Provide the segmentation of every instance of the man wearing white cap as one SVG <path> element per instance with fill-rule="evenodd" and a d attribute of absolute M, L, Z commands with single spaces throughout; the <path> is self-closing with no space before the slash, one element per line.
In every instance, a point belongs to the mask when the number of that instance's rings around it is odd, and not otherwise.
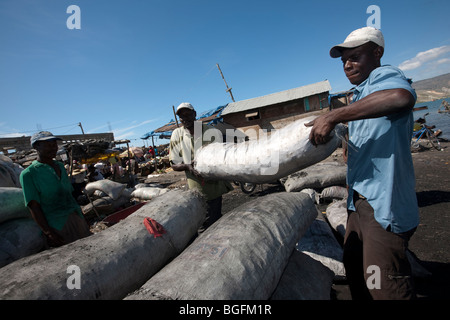
<path fill-rule="evenodd" d="M 336 124 L 348 122 L 349 136 L 347 184 L 349 189 L 347 205 L 349 213 L 344 241 L 344 262 L 347 277 L 353 299 L 411 299 L 416 297 L 411 276 L 411 268 L 406 255 L 408 243 L 419 222 L 417 199 L 415 192 L 415 177 L 410 147 L 413 125 L 412 109 L 416 100 L 416 93 L 400 69 L 390 66 L 380 66 L 385 47 L 384 38 L 380 30 L 370 27 L 365 27 L 351 32 L 342 44 L 334 46 L 330 51 L 330 57 L 342 59 L 344 72 L 350 82 L 355 86 L 351 104 L 331 111 L 306 125 L 312 126 L 310 140 L 314 145 L 325 143 L 329 138 L 329 134 Z"/>
<path fill-rule="evenodd" d="M 203 133 L 211 127 L 204 124 L 195 127 L 196 112 L 193 106 L 189 103 L 181 103 L 177 108 L 176 114 L 179 116 L 182 127 L 175 129 L 171 136 L 169 150 L 169 158 L 174 171 L 185 171 L 189 189 L 198 189 L 204 196 L 207 203 L 207 214 L 205 222 L 199 229 L 200 234 L 221 217 L 222 205 L 222 195 L 234 189 L 229 182 L 223 181 L 218 181 L 204 180 L 194 168 L 194 162 L 196 149 L 209 142 L 203 140 Z M 200 131 L 195 133 L 194 129 Z"/>

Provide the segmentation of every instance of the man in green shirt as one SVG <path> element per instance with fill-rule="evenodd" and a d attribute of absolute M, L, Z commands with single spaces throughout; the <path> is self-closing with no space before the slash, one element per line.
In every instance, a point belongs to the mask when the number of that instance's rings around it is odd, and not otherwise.
<path fill-rule="evenodd" d="M 169 157 L 174 171 L 185 171 L 189 189 L 197 189 L 203 194 L 207 202 L 207 216 L 205 221 L 198 233 L 202 232 L 221 217 L 222 203 L 222 195 L 234 189 L 229 182 L 223 181 L 218 181 L 204 180 L 195 169 L 193 164 L 194 162 L 196 149 L 201 146 L 210 142 L 203 139 L 203 134 L 211 127 L 201 124 L 201 132 L 194 132 L 196 115 L 196 111 L 190 103 L 182 103 L 177 108 L 176 114 L 179 116 L 182 126 L 174 130 L 171 137 Z"/>
<path fill-rule="evenodd" d="M 31 138 L 31 145 L 37 151 L 38 155 L 37 159 L 21 173 L 20 180 L 23 190 L 25 204 L 29 209 L 33 218 L 39 226 L 46 237 L 48 245 L 52 247 L 57 247 L 87 236 L 91 234 L 89 227 L 85 221 L 80 207 L 72 195 L 73 188 L 63 164 L 54 159 L 58 150 L 57 141 L 62 139 L 55 137 L 51 132 L 43 131 L 33 135 Z"/>

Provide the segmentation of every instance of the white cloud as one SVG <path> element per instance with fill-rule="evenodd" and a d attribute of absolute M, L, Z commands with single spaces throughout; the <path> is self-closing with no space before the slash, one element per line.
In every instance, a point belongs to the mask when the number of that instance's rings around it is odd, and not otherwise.
<path fill-rule="evenodd" d="M 0 134 L 0 138 L 14 138 L 26 136 L 30 136 L 30 133 L 15 132 L 13 133 L 8 133 Z"/>
<path fill-rule="evenodd" d="M 445 59 L 441 59 L 436 62 L 438 64 L 443 64 L 448 63 L 450 62 L 450 58 L 443 58 Z"/>
<path fill-rule="evenodd" d="M 88 133 L 105 132 L 110 132 L 112 127 L 116 127 L 117 125 L 126 121 L 127 120 L 120 120 L 112 123 L 108 122 L 107 123 L 94 128 L 88 130 Z M 104 131 L 107 130 L 109 131 Z"/>
<path fill-rule="evenodd" d="M 131 130 L 149 123 L 156 121 L 155 119 L 151 119 L 140 122 L 134 121 L 130 122 L 129 121 L 130 125 L 126 127 L 116 129 L 115 127 L 119 123 L 126 121 L 124 120 L 117 121 L 111 124 L 106 124 L 89 130 L 88 133 L 93 133 L 97 132 L 102 129 L 108 128 L 109 129 L 114 126 L 112 130 L 116 139 L 120 139 L 117 137 L 121 137 L 124 138 L 128 136 L 128 137 L 135 134 L 135 133 L 131 131 Z"/>
<path fill-rule="evenodd" d="M 427 63 L 437 59 L 438 57 L 450 52 L 450 46 L 442 46 L 418 53 L 414 58 L 407 60 L 403 62 L 398 67 L 404 71 L 416 69 L 422 66 Z M 447 59 L 440 59 L 441 63 L 448 62 L 442 60 L 449 60 Z"/>
<path fill-rule="evenodd" d="M 130 139 L 130 137 L 134 136 L 135 134 L 135 132 L 133 131 L 128 131 L 123 133 L 119 135 L 117 135 L 116 132 L 114 136 L 115 140 Z"/>
<path fill-rule="evenodd" d="M 148 124 L 156 121 L 156 119 L 149 119 L 151 120 L 146 120 L 138 123 L 134 123 L 137 121 L 133 121 L 131 126 L 126 127 L 117 129 L 113 129 L 114 137 L 116 140 L 127 139 L 131 139 L 136 138 L 137 133 L 132 129 L 134 129 Z"/>
<path fill-rule="evenodd" d="M 136 124 L 132 125 L 131 126 L 119 129 L 113 130 L 115 134 L 118 133 L 128 132 L 129 131 L 133 129 L 141 126 L 155 121 L 156 120 L 150 119 L 152 120 L 146 120 Z"/>
<path fill-rule="evenodd" d="M 17 128 L 12 128 L 8 126 L 7 122 L 0 122 L 0 138 L 12 138 L 17 137 L 28 136 L 31 134 L 29 133 L 21 132 L 16 129 Z"/>

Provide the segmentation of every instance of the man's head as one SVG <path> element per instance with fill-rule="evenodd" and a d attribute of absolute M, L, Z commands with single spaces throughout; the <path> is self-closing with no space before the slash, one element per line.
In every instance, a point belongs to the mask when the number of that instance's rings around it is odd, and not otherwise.
<path fill-rule="evenodd" d="M 190 129 L 188 128 L 193 128 L 195 119 L 196 119 L 196 112 L 193 106 L 189 103 L 181 103 L 177 108 L 176 114 L 179 116 L 181 123 L 185 128 Z"/>
<path fill-rule="evenodd" d="M 51 132 L 46 131 L 42 131 L 32 135 L 30 141 L 31 145 L 38 153 L 41 158 L 44 157 L 55 158 L 58 149 L 57 141 L 62 139 L 53 135 Z"/>
<path fill-rule="evenodd" d="M 380 60 L 384 52 L 384 38 L 380 30 L 378 30 L 372 27 L 367 27 L 358 29 L 349 34 L 343 43 L 333 47 L 330 51 L 330 56 L 334 58 L 340 57 L 343 63 L 344 71 L 351 84 L 358 85 L 364 81 L 374 69 L 380 66 L 381 64 Z"/>

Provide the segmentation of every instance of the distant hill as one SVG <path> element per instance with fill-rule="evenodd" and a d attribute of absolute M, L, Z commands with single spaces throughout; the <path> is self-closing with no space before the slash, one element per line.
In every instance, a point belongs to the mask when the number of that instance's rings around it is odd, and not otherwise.
<path fill-rule="evenodd" d="M 418 97 L 417 101 L 418 103 L 422 102 L 431 101 L 435 99 L 439 99 L 443 98 L 450 97 L 450 73 L 446 74 L 427 79 L 422 80 L 415 82 L 413 82 L 412 86 L 416 91 L 417 97 Z"/>

